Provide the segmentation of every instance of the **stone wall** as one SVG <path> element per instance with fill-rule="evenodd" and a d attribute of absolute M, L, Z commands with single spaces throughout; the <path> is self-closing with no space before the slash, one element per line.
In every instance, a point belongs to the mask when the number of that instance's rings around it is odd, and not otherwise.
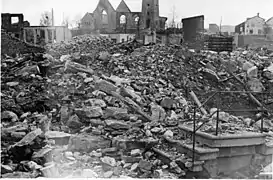
<path fill-rule="evenodd" d="M 142 26 L 143 22 L 143 18 L 142 13 L 138 12 L 117 12 L 116 15 L 116 31 L 119 32 L 127 33 L 128 32 L 135 32 L 139 29 L 143 28 Z M 121 24 L 120 22 L 120 18 L 123 14 L 126 18 L 126 20 L 125 24 Z M 135 21 L 138 16 L 139 20 L 137 21 Z"/>
<path fill-rule="evenodd" d="M 184 40 L 187 41 L 192 42 L 190 43 L 196 42 L 196 41 L 198 37 L 199 32 L 202 32 L 204 29 L 204 16 L 196 16 L 198 17 L 194 17 L 182 19 L 184 35 Z"/>
<path fill-rule="evenodd" d="M 243 47 L 249 45 L 247 46 L 255 48 L 265 46 L 270 47 L 268 48 L 273 49 L 273 42 L 270 38 L 272 37 L 268 36 L 270 37 L 267 37 L 263 35 L 239 35 L 238 38 L 238 47 Z"/>
<path fill-rule="evenodd" d="M 108 0 L 100 0 L 97 7 L 93 13 L 95 21 L 95 29 L 103 29 L 107 32 L 113 32 L 116 28 L 116 12 L 115 10 L 109 2 Z M 106 11 L 108 19 L 108 24 L 107 26 L 103 26 L 102 21 L 102 13 L 104 10 Z"/>
<path fill-rule="evenodd" d="M 13 56 L 19 53 L 22 54 L 33 52 L 35 53 L 40 52 L 45 52 L 45 49 L 41 47 L 37 46 L 27 43 L 26 43 L 19 39 L 11 36 L 4 32 L 1 32 L 1 56 L 5 54 L 11 56 Z"/>

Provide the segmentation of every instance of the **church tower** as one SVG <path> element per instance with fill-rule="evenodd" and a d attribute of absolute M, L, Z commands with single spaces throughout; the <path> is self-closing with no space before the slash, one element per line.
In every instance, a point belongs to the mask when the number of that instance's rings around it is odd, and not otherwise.
<path fill-rule="evenodd" d="M 147 28 L 151 28 L 151 30 L 155 30 L 159 25 L 159 0 L 142 0 L 142 5 L 143 21 L 145 29 Z"/>

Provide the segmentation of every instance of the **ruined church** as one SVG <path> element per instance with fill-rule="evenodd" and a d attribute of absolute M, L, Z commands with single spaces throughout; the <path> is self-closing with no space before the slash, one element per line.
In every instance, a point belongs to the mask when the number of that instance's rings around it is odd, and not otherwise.
<path fill-rule="evenodd" d="M 131 10 L 124 0 L 122 0 L 115 10 L 109 1 L 110 0 L 100 0 L 95 10 L 91 13 L 86 13 L 81 20 L 81 28 L 83 28 L 95 30 L 99 30 L 100 33 L 135 33 L 143 31 L 148 29 L 152 31 L 164 30 L 167 19 L 166 17 L 159 17 L 159 0 L 142 0 L 142 8 L 137 11 L 135 10 L 131 11 Z"/>

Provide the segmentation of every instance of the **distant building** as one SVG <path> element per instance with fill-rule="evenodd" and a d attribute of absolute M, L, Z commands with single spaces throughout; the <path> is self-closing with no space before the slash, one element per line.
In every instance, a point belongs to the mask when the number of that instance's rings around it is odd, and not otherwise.
<path fill-rule="evenodd" d="M 235 31 L 235 27 L 230 25 L 222 25 L 220 29 L 221 33 L 225 33 L 229 35 L 232 35 Z"/>
<path fill-rule="evenodd" d="M 272 17 L 266 21 L 266 25 L 268 25 L 268 26 L 273 28 L 273 17 Z"/>
<path fill-rule="evenodd" d="M 102 33 L 135 33 L 145 29 L 150 29 L 154 31 L 165 29 L 165 23 L 168 19 L 165 17 L 159 17 L 159 0 L 142 0 L 142 10 L 141 8 L 141 4 L 137 5 L 139 7 L 134 9 L 130 9 L 127 3 L 132 3 L 132 1 L 128 1 L 122 0 L 115 10 L 109 1 L 110 0 L 100 0 L 95 10 L 91 13 L 86 13 L 81 20 L 81 24 L 82 28 L 88 28 L 98 30 Z M 130 7 L 136 7 L 135 4 Z"/>
<path fill-rule="evenodd" d="M 91 29 L 91 30 L 95 29 L 94 24 L 94 17 L 92 13 L 86 13 L 82 19 L 81 20 L 80 27 L 83 28 Z"/>
<path fill-rule="evenodd" d="M 235 32 L 239 34 L 250 35 L 263 35 L 264 33 L 264 29 L 265 19 L 260 17 L 258 12 L 257 15 L 251 18 L 247 18 L 246 21 L 245 21 L 241 23 L 235 27 Z"/>
<path fill-rule="evenodd" d="M 264 32 L 267 37 L 269 40 L 273 40 L 273 17 L 271 17 L 271 18 L 267 20 L 264 26 L 264 31 L 266 32 Z"/>
<path fill-rule="evenodd" d="M 65 26 L 31 26 L 27 27 L 24 27 L 23 34 L 24 34 L 23 38 L 25 42 L 31 43 L 33 44 L 44 45 L 48 43 L 52 43 L 57 42 L 57 43 L 62 42 L 67 42 L 72 39 L 71 31 Z"/>
<path fill-rule="evenodd" d="M 245 22 L 240 23 L 239 25 L 235 26 L 235 33 L 241 34 L 245 34 Z"/>
<path fill-rule="evenodd" d="M 260 17 L 258 12 L 257 15 L 251 18 L 247 18 L 246 22 L 245 23 L 245 33 L 246 35 L 250 34 L 257 35 L 261 35 L 263 34 L 263 30 L 265 22 L 265 19 Z"/>
<path fill-rule="evenodd" d="M 220 29 L 218 25 L 216 24 L 209 24 L 209 33 L 216 34 L 218 34 L 220 31 Z"/>

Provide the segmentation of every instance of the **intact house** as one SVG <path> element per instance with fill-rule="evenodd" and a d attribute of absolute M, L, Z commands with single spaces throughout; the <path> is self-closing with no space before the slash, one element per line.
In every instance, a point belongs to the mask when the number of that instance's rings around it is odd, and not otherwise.
<path fill-rule="evenodd" d="M 251 18 L 247 18 L 243 23 L 241 23 L 235 27 L 235 32 L 239 34 L 250 35 L 262 35 L 264 34 L 263 30 L 264 30 L 265 19 L 260 17 L 258 12 L 257 15 Z"/>
<path fill-rule="evenodd" d="M 81 28 L 87 29 L 85 28 L 89 29 L 93 29 L 95 28 L 94 25 L 94 17 L 92 13 L 86 13 L 81 20 L 81 24 L 80 22 Z"/>

